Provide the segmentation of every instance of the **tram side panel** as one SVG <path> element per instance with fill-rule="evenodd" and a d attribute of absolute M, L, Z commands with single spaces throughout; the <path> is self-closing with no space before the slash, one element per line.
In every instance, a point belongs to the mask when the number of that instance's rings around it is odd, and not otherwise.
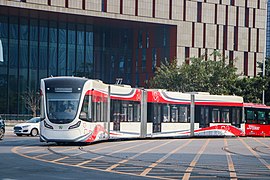
<path fill-rule="evenodd" d="M 114 139 L 117 138 L 129 138 L 140 137 L 141 131 L 141 93 L 142 93 L 140 89 L 126 88 L 124 87 L 112 86 L 111 89 L 112 90 L 111 95 L 111 103 L 110 130 L 110 138 Z"/>
<path fill-rule="evenodd" d="M 245 130 L 246 136 L 262 136 L 260 137 L 270 136 L 270 107 L 268 106 L 256 104 L 254 104 L 250 107 L 245 107 Z"/>

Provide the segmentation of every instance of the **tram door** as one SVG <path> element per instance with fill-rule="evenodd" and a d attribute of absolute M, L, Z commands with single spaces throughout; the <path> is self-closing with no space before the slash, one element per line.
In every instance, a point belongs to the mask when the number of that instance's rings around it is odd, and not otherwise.
<path fill-rule="evenodd" d="M 240 108 L 233 108 L 232 111 L 232 125 L 239 128 L 241 127 L 241 121 L 242 123 L 241 117 L 242 119 L 241 114 L 242 112 Z"/>
<path fill-rule="evenodd" d="M 209 108 L 207 107 L 202 107 L 200 108 L 200 112 L 199 127 L 202 128 L 208 127 L 210 126 L 209 119 Z"/>
<path fill-rule="evenodd" d="M 153 107 L 153 133 L 161 132 L 161 105 L 157 104 L 156 103 Z"/>

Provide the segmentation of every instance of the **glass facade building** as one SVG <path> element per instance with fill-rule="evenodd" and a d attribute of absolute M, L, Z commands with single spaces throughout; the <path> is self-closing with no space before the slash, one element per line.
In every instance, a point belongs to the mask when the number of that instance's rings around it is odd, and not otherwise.
<path fill-rule="evenodd" d="M 0 110 L 1 114 L 26 114 L 30 112 L 25 108 L 23 95 L 26 91 L 31 90 L 38 92 L 40 79 L 51 76 L 78 76 L 102 80 L 107 83 L 115 83 L 116 78 L 122 78 L 124 84 L 130 84 L 134 86 L 145 86 L 145 80 L 152 77 L 156 66 L 160 64 L 162 60 L 171 59 L 176 56 L 171 44 L 174 40 L 171 34 L 175 34 L 175 26 L 152 24 L 146 24 L 134 22 L 118 21 L 103 19 L 96 19 L 73 15 L 40 12 L 14 9 L 0 8 L 0 12 L 9 11 L 0 16 L 0 48 L 2 48 L 2 53 L 0 60 L 0 85 L 1 89 L 0 96 Z"/>

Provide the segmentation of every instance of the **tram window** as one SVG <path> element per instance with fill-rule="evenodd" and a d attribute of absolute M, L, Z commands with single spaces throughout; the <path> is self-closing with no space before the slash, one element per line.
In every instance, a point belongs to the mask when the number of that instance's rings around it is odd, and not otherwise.
<path fill-rule="evenodd" d="M 266 124 L 270 124 L 270 112 L 267 112 L 267 119 Z"/>
<path fill-rule="evenodd" d="M 174 106 L 171 106 L 171 122 L 178 122 L 178 107 L 176 105 L 172 105 Z"/>
<path fill-rule="evenodd" d="M 188 122 L 188 115 L 187 117 L 188 113 L 188 108 L 185 106 L 180 106 L 179 109 L 179 122 L 184 122 L 184 123 Z"/>
<path fill-rule="evenodd" d="M 131 104 L 128 104 L 128 111 L 127 118 L 129 122 L 132 122 L 133 120 L 133 104 L 129 103 Z"/>
<path fill-rule="evenodd" d="M 168 105 L 163 105 L 163 117 L 162 122 L 169 122 L 170 120 L 169 116 L 170 112 L 169 114 L 170 108 L 170 106 Z"/>
<path fill-rule="evenodd" d="M 261 111 L 258 111 L 258 123 L 261 124 L 266 124 L 265 112 Z"/>
<path fill-rule="evenodd" d="M 221 122 L 224 123 L 228 123 L 229 121 L 229 109 L 222 109 L 221 116 Z"/>
<path fill-rule="evenodd" d="M 106 99 L 105 99 L 101 96 L 93 96 L 92 99 L 93 117 L 93 121 L 96 122 L 102 122 L 106 121 L 106 108 L 107 110 L 106 105 Z"/>
<path fill-rule="evenodd" d="M 88 121 L 90 122 L 91 120 L 91 102 L 90 104 L 91 100 L 91 96 L 85 96 L 84 98 L 82 107 L 81 112 L 79 118 L 83 120 Z"/>
<path fill-rule="evenodd" d="M 215 123 L 219 123 L 220 121 L 220 113 L 219 109 L 215 108 L 212 110 L 212 122 Z"/>
<path fill-rule="evenodd" d="M 249 123 L 256 123 L 256 116 L 254 112 L 255 111 L 249 110 L 247 110 L 246 113 L 246 122 Z"/>
<path fill-rule="evenodd" d="M 140 104 L 137 102 L 135 102 L 134 105 L 134 122 L 139 122 L 140 120 Z"/>
<path fill-rule="evenodd" d="M 238 127 L 240 125 L 241 121 L 240 109 L 233 108 L 232 111 L 232 124 L 237 126 Z"/>
<path fill-rule="evenodd" d="M 120 101 L 114 100 L 112 100 L 111 103 L 112 103 L 111 110 L 111 116 L 112 114 L 111 118 L 111 122 L 117 123 L 120 122 Z"/>
<path fill-rule="evenodd" d="M 127 120 L 127 116 L 128 110 L 127 112 L 128 108 L 127 110 L 128 106 L 128 105 L 123 103 L 122 106 L 121 120 L 121 122 L 126 122 Z"/>

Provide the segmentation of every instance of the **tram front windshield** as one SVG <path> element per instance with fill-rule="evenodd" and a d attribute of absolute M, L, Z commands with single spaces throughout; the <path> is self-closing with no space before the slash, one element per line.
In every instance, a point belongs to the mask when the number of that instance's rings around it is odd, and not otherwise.
<path fill-rule="evenodd" d="M 73 121 L 77 113 L 78 105 L 79 103 L 80 93 L 47 93 L 47 113 L 49 120 L 53 123 L 62 124 L 69 123 Z"/>

